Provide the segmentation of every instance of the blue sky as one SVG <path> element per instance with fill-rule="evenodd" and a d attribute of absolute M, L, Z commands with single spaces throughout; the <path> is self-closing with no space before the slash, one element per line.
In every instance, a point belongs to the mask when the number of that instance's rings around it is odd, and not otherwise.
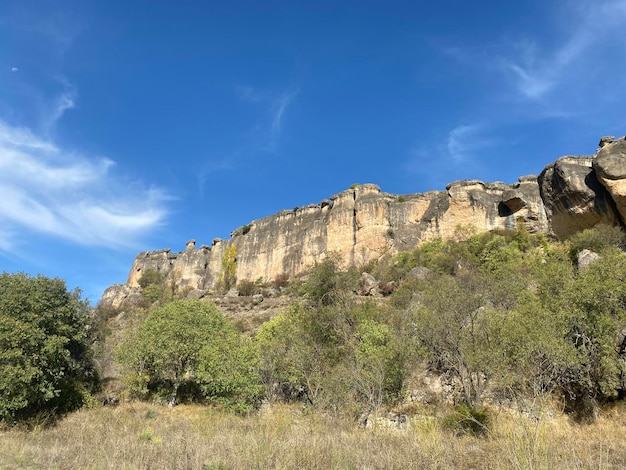
<path fill-rule="evenodd" d="M 202 1 L 3 1 L 0 5 L 0 270 L 63 277 L 71 288 L 79 286 L 94 303 L 108 285 L 124 282 L 137 252 L 168 247 L 179 252 L 190 237 L 204 245 L 253 220 L 289 208 L 317 202 L 356 183 L 373 182 L 392 194 L 440 190 L 456 179 L 515 182 L 519 176 L 536 173 L 563 154 L 593 154 L 601 135 L 626 135 L 626 0 L 478 1 L 441 0 L 437 2 L 393 1 L 214 2 Z"/>

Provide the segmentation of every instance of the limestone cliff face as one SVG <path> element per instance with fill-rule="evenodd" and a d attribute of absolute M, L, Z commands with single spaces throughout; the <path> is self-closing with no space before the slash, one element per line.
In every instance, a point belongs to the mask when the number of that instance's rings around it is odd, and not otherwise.
<path fill-rule="evenodd" d="M 126 284 L 135 288 L 144 270 L 153 269 L 163 273 L 180 287 L 207 290 L 215 288 L 222 269 L 222 258 L 227 248 L 236 246 L 236 275 L 238 280 L 272 280 L 280 275 L 297 276 L 330 252 L 338 252 L 347 263 L 361 265 L 385 255 L 412 249 L 420 243 L 437 237 L 448 238 L 454 237 L 459 228 L 483 231 L 516 227 L 516 219 L 526 224 L 531 232 L 544 231 L 548 224 L 540 197 L 536 177 L 525 177 L 513 186 L 501 183 L 489 184 L 478 181 L 460 181 L 450 184 L 445 191 L 400 196 L 381 192 L 378 186 L 371 184 L 360 185 L 335 195 L 320 203 L 289 211 L 284 210 L 274 215 L 254 221 L 234 231 L 230 240 L 214 240 L 211 246 L 196 248 L 194 239 L 188 242 L 185 251 L 173 254 L 169 249 L 138 254 Z"/>
<path fill-rule="evenodd" d="M 600 223 L 623 226 L 626 213 L 626 140 L 605 137 L 601 141 L 601 148 L 594 157 L 562 157 L 545 168 L 539 176 L 524 176 L 516 184 L 488 183 L 474 180 L 453 182 L 443 191 L 434 191 L 420 194 L 398 195 L 384 193 L 374 184 L 358 185 L 319 203 L 292 210 L 286 210 L 255 221 L 232 232 L 230 240 L 213 240 L 211 246 L 203 245 L 198 249 L 192 239 L 183 252 L 176 253 L 166 250 L 140 253 L 135 260 L 127 281 L 127 287 L 136 287 L 143 271 L 150 268 L 164 273 L 168 280 L 183 288 L 209 290 L 215 288 L 222 269 L 222 256 L 233 245 L 236 249 L 236 280 L 272 280 L 281 274 L 296 277 L 330 252 L 338 252 L 347 263 L 361 265 L 385 255 L 412 249 L 421 243 L 437 237 L 448 239 L 458 236 L 459 228 L 478 232 L 499 229 L 511 229 L 523 223 L 528 231 L 562 238 Z"/>

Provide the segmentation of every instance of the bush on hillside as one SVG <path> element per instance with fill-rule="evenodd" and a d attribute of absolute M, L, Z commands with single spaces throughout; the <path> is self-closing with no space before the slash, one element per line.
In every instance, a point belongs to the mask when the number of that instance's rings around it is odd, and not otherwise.
<path fill-rule="evenodd" d="M 89 312 L 88 303 L 80 298 L 80 291 L 68 291 L 64 281 L 41 276 L 31 277 L 23 273 L 15 274 L 2 273 L 0 277 L 0 421 L 9 422 L 30 418 L 43 412 L 52 416 L 81 407 L 97 385 L 97 378 L 92 360 L 88 330 Z"/>
<path fill-rule="evenodd" d="M 143 323 L 134 331 L 130 331 L 116 351 L 116 357 L 123 367 L 126 381 L 132 394 L 144 398 L 155 395 L 167 398 L 171 407 L 177 403 L 182 395 L 194 395 L 202 392 L 209 400 L 245 408 L 250 406 L 258 394 L 255 390 L 260 383 L 255 374 L 255 359 L 252 350 L 218 308 L 213 304 L 199 300 L 177 300 L 152 309 Z"/>
<path fill-rule="evenodd" d="M 585 249 L 588 249 L 598 253 L 609 247 L 617 247 L 623 250 L 626 246 L 626 235 L 623 230 L 619 227 L 604 225 L 600 225 L 587 229 L 577 233 L 569 238 L 570 246 L 570 256 L 575 259 L 579 252 Z"/>

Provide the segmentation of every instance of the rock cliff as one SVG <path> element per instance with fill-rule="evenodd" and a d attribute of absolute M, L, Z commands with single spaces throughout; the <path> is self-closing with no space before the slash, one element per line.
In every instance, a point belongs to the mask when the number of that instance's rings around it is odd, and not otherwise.
<path fill-rule="evenodd" d="M 125 287 L 138 287 L 138 281 L 146 269 L 155 269 L 180 288 L 210 290 L 216 287 L 222 268 L 222 259 L 226 250 L 236 247 L 236 280 L 272 280 L 284 275 L 296 277 L 329 252 L 338 252 L 347 263 L 361 265 L 385 255 L 412 249 L 421 243 L 437 237 L 448 239 L 458 236 L 459 228 L 480 231 L 514 228 L 523 223 L 529 232 L 560 238 L 600 223 L 623 226 L 626 215 L 626 140 L 603 136 L 595 156 L 566 156 L 547 166 L 539 176 L 524 176 L 513 185 L 468 180 L 453 182 L 444 190 L 418 194 L 398 195 L 384 193 L 374 184 L 358 185 L 316 204 L 281 212 L 252 222 L 233 231 L 229 240 L 214 239 L 210 246 L 206 245 L 197 248 L 194 240 L 189 241 L 183 252 L 175 253 L 168 249 L 141 253 L 135 259 Z M 115 297 L 112 291 L 104 296 Z"/>

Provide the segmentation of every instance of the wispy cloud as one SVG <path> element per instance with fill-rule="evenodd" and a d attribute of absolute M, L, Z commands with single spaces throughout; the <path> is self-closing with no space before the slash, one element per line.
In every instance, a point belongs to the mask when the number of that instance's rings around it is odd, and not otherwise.
<path fill-rule="evenodd" d="M 197 177 L 198 185 L 198 189 L 201 196 L 204 196 L 204 187 L 208 180 L 210 175 L 222 171 L 230 171 L 236 169 L 235 156 L 232 156 L 219 159 L 207 161 L 199 172 Z"/>
<path fill-rule="evenodd" d="M 114 162 L 106 158 L 97 158 L 81 155 L 61 147 L 26 128 L 18 128 L 0 120 L 0 236 L 0 250 L 9 251 L 28 238 L 30 233 L 52 235 L 81 245 L 115 247 L 133 246 L 139 237 L 163 222 L 167 197 L 161 190 L 132 184 L 112 174 Z M 61 102 L 59 110 L 69 106 L 67 102 Z"/>
<path fill-rule="evenodd" d="M 75 91 L 70 85 L 66 84 L 66 90 L 55 98 L 50 108 L 45 111 L 42 118 L 43 124 L 43 128 L 46 133 L 49 133 L 53 131 L 57 123 L 63 116 L 66 111 L 75 108 Z"/>
<path fill-rule="evenodd" d="M 279 141 L 283 133 L 286 112 L 299 93 L 299 89 L 292 88 L 276 93 L 263 91 L 250 86 L 240 86 L 234 89 L 238 99 L 245 103 L 250 103 L 261 109 L 257 120 L 251 123 L 251 128 L 247 133 L 240 146 L 213 159 L 209 158 L 199 173 L 197 177 L 199 194 L 203 196 L 204 188 L 211 175 L 217 172 L 235 170 L 252 156 L 257 157 L 259 153 L 276 153 Z"/>
<path fill-rule="evenodd" d="M 513 49 L 516 52 L 508 57 L 502 57 L 501 61 L 504 71 L 509 73 L 513 78 L 519 93 L 529 99 L 543 98 L 554 89 L 574 80 L 581 81 L 581 75 L 595 70 L 602 65 L 601 61 L 611 58 L 602 56 L 602 50 L 612 44 L 623 44 L 626 39 L 624 24 L 626 20 L 626 0 L 579 0 L 575 2 L 567 2 L 563 11 L 569 12 L 565 22 L 569 25 L 563 39 L 554 48 L 535 40 L 526 39 L 518 42 Z"/>
<path fill-rule="evenodd" d="M 260 93 L 252 87 L 248 86 L 239 86 L 235 88 L 238 96 L 242 101 L 257 102 L 263 101 L 267 98 L 262 94 Z"/>
<path fill-rule="evenodd" d="M 271 116 L 270 139 L 270 149 L 275 150 L 277 141 L 281 134 L 282 128 L 283 117 L 287 109 L 299 91 L 295 90 L 296 91 L 289 91 L 282 94 L 275 98 L 272 103 L 270 112 Z"/>
<path fill-rule="evenodd" d="M 461 124 L 449 131 L 447 141 L 447 155 L 453 162 L 460 163 L 466 162 L 470 159 L 475 156 L 476 152 L 480 150 L 495 144 L 495 140 L 484 135 L 482 126 L 475 124 L 469 125 Z"/>
<path fill-rule="evenodd" d="M 420 175 L 428 184 L 432 188 L 443 186 L 455 178 L 476 178 L 484 169 L 484 152 L 488 152 L 501 143 L 497 138 L 492 137 L 493 130 L 481 123 L 472 123 L 470 124 L 460 124 L 449 130 L 439 142 L 429 147 L 423 146 L 414 147 L 410 151 L 410 158 L 406 167 L 408 172 Z"/>
<path fill-rule="evenodd" d="M 299 93 L 299 89 L 295 88 L 291 88 L 277 93 L 263 92 L 248 86 L 237 87 L 237 94 L 242 101 L 263 105 L 265 109 L 262 120 L 254 124 L 252 134 L 254 142 L 253 146 L 260 147 L 269 152 L 274 153 L 283 130 L 284 117 L 287 110 Z"/>

